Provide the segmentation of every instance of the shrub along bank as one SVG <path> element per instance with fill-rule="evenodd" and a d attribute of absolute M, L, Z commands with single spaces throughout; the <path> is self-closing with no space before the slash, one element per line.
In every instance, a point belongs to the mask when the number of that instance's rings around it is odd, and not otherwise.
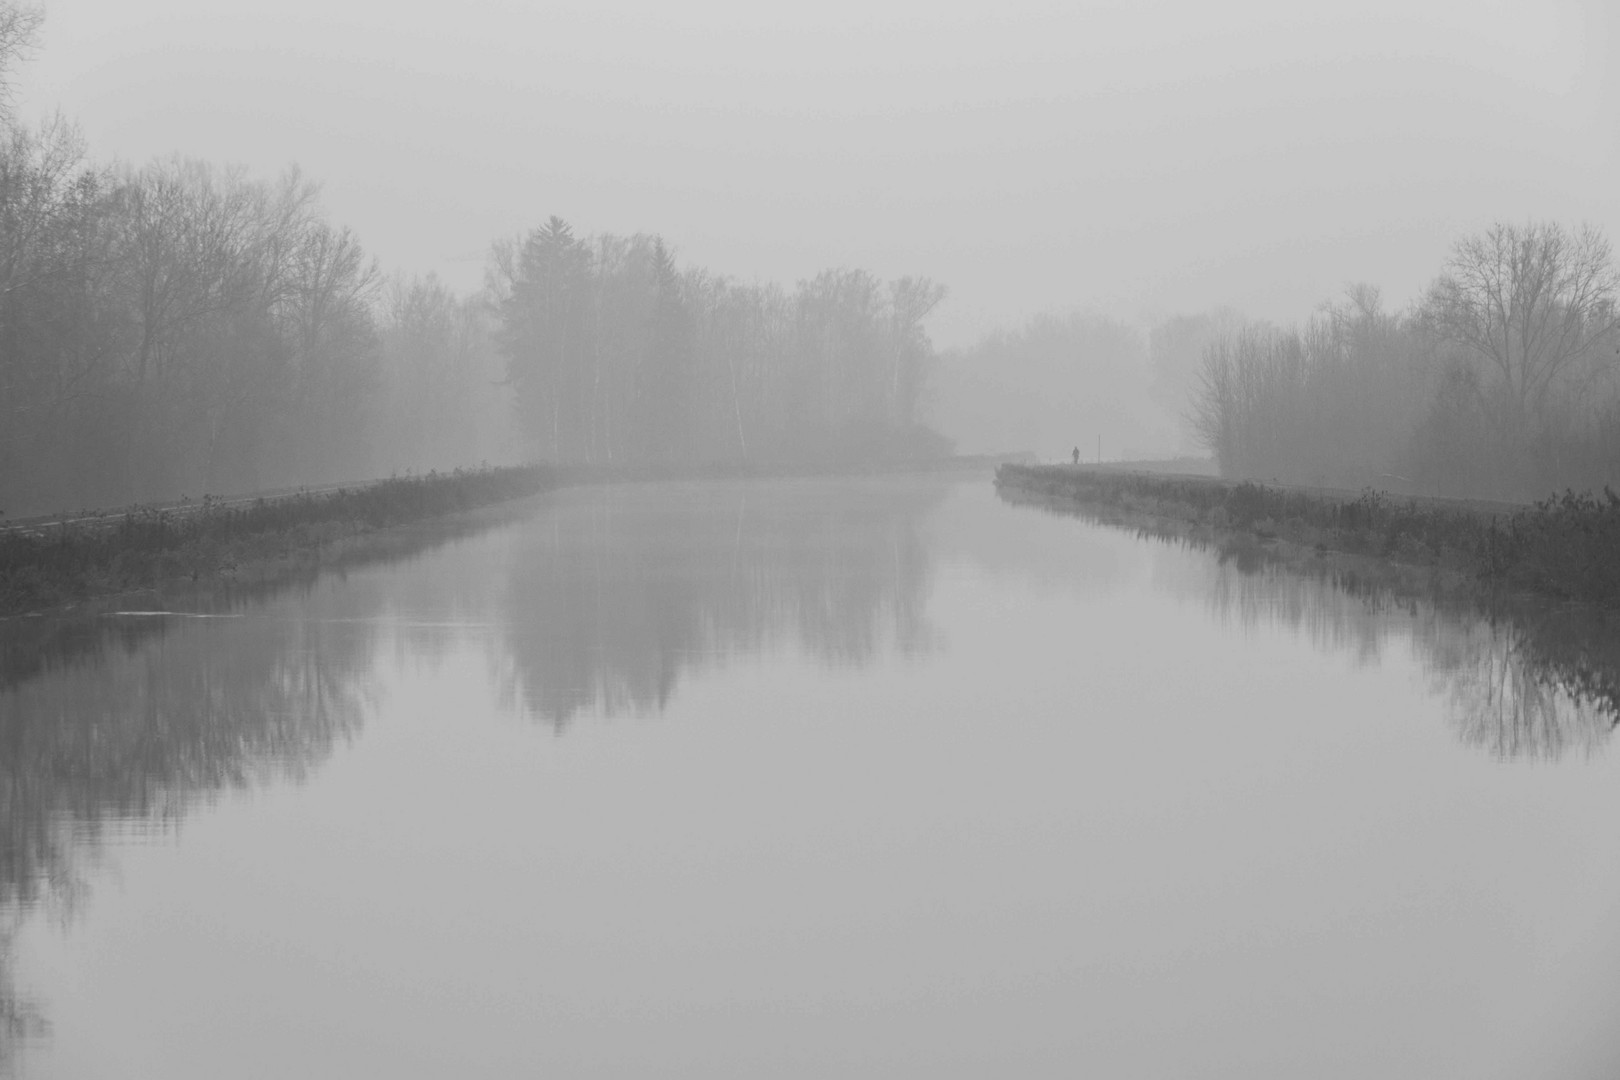
<path fill-rule="evenodd" d="M 1529 505 L 1394 496 L 1371 488 L 1355 494 L 1185 476 L 1168 476 L 1081 467 L 1003 465 L 995 474 L 998 487 L 1050 502 L 1103 505 L 1180 520 L 1216 530 L 1249 531 L 1262 540 L 1282 540 L 1332 551 L 1437 567 L 1468 575 L 1483 588 L 1518 591 L 1609 606 L 1620 606 L 1620 496 L 1606 487 L 1602 494 L 1566 492 Z"/>

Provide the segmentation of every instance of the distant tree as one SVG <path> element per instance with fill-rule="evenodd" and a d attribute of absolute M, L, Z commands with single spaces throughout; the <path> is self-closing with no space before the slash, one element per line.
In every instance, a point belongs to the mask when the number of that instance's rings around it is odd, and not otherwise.
<path fill-rule="evenodd" d="M 552 461 L 572 455 L 564 444 L 564 408 L 581 375 L 584 326 L 589 290 L 590 249 L 575 238 L 569 224 L 555 215 L 525 238 L 507 267 L 510 278 L 501 288 L 502 335 L 501 346 L 509 361 L 509 379 L 517 391 L 517 399 L 531 435 L 539 439 L 548 434 Z"/>
<path fill-rule="evenodd" d="M 661 238 L 654 238 L 651 252 L 652 306 L 647 327 L 646 348 L 637 372 L 636 424 L 653 460 L 685 459 L 689 453 L 688 429 L 698 416 L 694 382 L 693 321 L 682 294 L 682 281 L 673 256 Z"/>
<path fill-rule="evenodd" d="M 493 247 L 485 293 L 500 322 L 493 339 L 507 362 L 506 382 L 514 391 L 519 421 L 532 442 L 558 461 L 702 465 L 746 461 L 856 460 L 940 452 L 939 440 L 916 421 L 935 356 L 923 324 L 945 289 L 923 277 L 885 283 L 862 270 L 826 271 L 788 291 L 772 285 L 738 283 L 695 267 L 683 267 L 657 234 L 576 238 L 564 220 L 553 217 L 544 226 Z"/>
<path fill-rule="evenodd" d="M 352 232 L 317 219 L 306 221 L 290 236 L 291 246 L 280 316 L 291 352 L 287 384 L 289 415 L 298 430 L 283 441 L 296 452 L 286 455 L 294 475 L 315 475 L 324 463 L 362 461 L 367 455 L 366 438 L 374 434 L 365 423 L 369 402 L 379 392 L 378 338 L 373 306 L 381 285 L 379 272 Z"/>
<path fill-rule="evenodd" d="M 16 514 L 354 477 L 403 461 L 448 466 L 511 455 L 508 397 L 494 368 L 491 313 L 483 301 L 455 296 L 433 282 L 416 290 L 420 316 L 397 303 L 379 311 L 377 270 L 352 233 L 325 220 L 315 186 L 293 169 L 271 183 L 178 156 L 139 167 L 91 163 L 76 128 L 59 117 L 32 128 L 13 121 L 5 91 L 42 24 L 41 10 L 19 0 L 0 0 L 0 507 Z M 579 386 L 580 340 L 574 309 L 557 325 L 568 334 L 528 342 L 559 346 L 517 365 L 555 425 L 577 411 L 551 390 Z M 514 267 L 537 254 L 532 243 L 497 263 Z M 569 251 L 566 225 L 554 221 L 535 242 L 557 233 Z M 534 274 L 504 276 L 532 294 Z"/>
<path fill-rule="evenodd" d="M 108 383 L 116 377 L 119 329 L 106 300 L 118 273 L 111 251 L 114 244 L 112 180 L 107 171 L 87 165 L 78 131 L 58 117 L 35 131 L 14 126 L 0 134 L 0 506 L 36 505 L 44 493 L 67 486 L 71 477 L 89 472 L 85 446 L 105 431 L 104 417 L 91 418 L 108 398 Z"/>
<path fill-rule="evenodd" d="M 13 70 L 17 61 L 25 58 L 37 39 L 38 31 L 44 20 L 44 11 L 36 6 L 17 3 L 13 0 L 0 0 L 0 120 L 10 120 L 13 95 Z"/>
<path fill-rule="evenodd" d="M 513 409 L 503 372 L 506 362 L 494 343 L 494 315 L 484 295 L 462 296 L 430 274 L 425 277 L 396 276 L 382 289 L 374 320 L 377 361 L 374 378 L 365 379 L 370 458 L 375 469 L 384 474 L 408 470 L 448 469 L 482 461 L 511 461 L 510 437 Z"/>
<path fill-rule="evenodd" d="M 1168 418 L 1173 418 L 1179 426 L 1178 439 L 1184 451 L 1198 446 L 1199 437 L 1187 410 L 1196 407 L 1194 401 L 1205 348 L 1218 337 L 1236 330 L 1243 322 L 1242 316 L 1230 308 L 1221 308 L 1209 312 L 1174 316 L 1155 323 L 1148 332 L 1148 355 L 1151 377 L 1147 390 L 1148 396 Z"/>
<path fill-rule="evenodd" d="M 1561 384 L 1596 361 L 1611 359 L 1620 321 L 1616 298 L 1620 285 L 1609 242 L 1600 230 L 1586 225 L 1571 231 L 1555 223 L 1532 223 L 1522 226 L 1499 224 L 1457 242 L 1441 276 L 1432 284 L 1420 308 L 1420 323 L 1439 340 L 1459 347 L 1485 366 L 1506 406 L 1505 420 L 1522 432 L 1539 419 Z"/>
<path fill-rule="evenodd" d="M 797 369 L 791 377 L 790 400 L 795 400 L 794 438 L 817 444 L 839 457 L 854 458 L 870 453 L 872 439 L 885 429 L 888 381 L 884 353 L 889 321 L 882 282 L 863 270 L 827 270 L 800 284 L 796 294 Z"/>
<path fill-rule="evenodd" d="M 926 390 L 927 365 L 933 356 L 933 347 L 923 327 L 924 320 L 947 295 L 947 287 L 926 277 L 907 276 L 889 283 L 890 317 L 890 384 L 888 390 L 890 409 L 889 421 L 896 431 L 906 432 L 916 423 L 919 403 Z"/>

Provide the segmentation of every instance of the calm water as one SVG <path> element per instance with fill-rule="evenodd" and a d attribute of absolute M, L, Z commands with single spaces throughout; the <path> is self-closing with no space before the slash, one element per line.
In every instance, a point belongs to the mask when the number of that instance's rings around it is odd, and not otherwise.
<path fill-rule="evenodd" d="M 0 624 L 0 1069 L 29 1077 L 623 1076 L 628 1077 L 1604 1077 L 1620 1070 L 1620 773 L 1607 712 L 1547 658 L 1585 647 L 1556 611 L 1532 628 L 1363 599 L 1322 583 L 998 501 L 986 477 L 618 487 L 558 492 L 477 533 L 402 544 L 394 556 L 261 598 L 158 614 Z"/>

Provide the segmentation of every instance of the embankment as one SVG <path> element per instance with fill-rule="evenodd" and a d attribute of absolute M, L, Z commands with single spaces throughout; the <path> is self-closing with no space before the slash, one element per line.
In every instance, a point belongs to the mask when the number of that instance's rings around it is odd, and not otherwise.
<path fill-rule="evenodd" d="M 542 466 L 474 469 L 384 481 L 333 490 L 231 502 L 208 499 L 181 507 L 133 508 L 117 514 L 80 516 L 57 523 L 15 527 L 0 534 L 0 615 L 29 612 L 85 599 L 154 589 L 168 582 L 233 581 L 262 576 L 321 559 L 322 549 L 341 541 L 397 525 L 426 520 L 528 496 L 560 486 L 562 474 Z"/>
<path fill-rule="evenodd" d="M 1284 487 L 1192 476 L 1167 476 L 1088 467 L 1004 465 L 996 472 L 996 485 L 1006 498 L 1061 508 L 1103 508 L 1178 524 L 1192 536 L 1229 544 L 1234 539 L 1274 548 L 1285 561 L 1342 557 L 1386 564 L 1394 574 L 1425 576 L 1430 582 L 1490 592 L 1520 593 L 1620 608 L 1620 497 L 1607 488 L 1601 495 L 1567 492 L 1528 506 L 1394 495 L 1368 488 L 1359 493 Z"/>

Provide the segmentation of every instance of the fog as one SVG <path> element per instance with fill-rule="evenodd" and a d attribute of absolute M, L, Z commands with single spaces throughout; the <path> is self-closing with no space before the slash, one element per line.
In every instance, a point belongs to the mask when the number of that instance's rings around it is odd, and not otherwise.
<path fill-rule="evenodd" d="M 1620 797 L 1620 559 L 1620 4 L 1613 0 L 1250 0 L 751 3 L 712 0 L 0 0 L 0 1076 L 368 1075 L 1617 1075 Z"/>
<path fill-rule="evenodd" d="M 1303 334 L 1354 288 L 1378 290 L 1380 314 L 1400 324 L 1402 372 L 1340 411 L 1344 428 L 1378 430 L 1400 453 L 1374 454 L 1349 434 L 1318 440 L 1293 479 L 1523 497 L 1615 475 L 1582 382 L 1557 387 L 1561 411 L 1518 403 L 1514 445 L 1467 449 L 1469 466 L 1414 448 L 1435 415 L 1486 440 L 1509 394 L 1420 315 L 1459 244 L 1499 223 L 1616 232 L 1620 15 L 1603 3 L 1372 3 L 1325 14 L 1284 4 L 889 5 L 826 3 L 784 12 L 723 4 L 422 5 L 49 1 L 32 40 L 4 57 L 12 129 L 7 165 L 5 430 L 0 432 L 0 509 L 16 514 L 535 458 L 596 464 L 755 467 L 991 452 L 1135 459 L 1209 453 L 1229 475 L 1276 477 L 1291 470 L 1211 428 L 1204 352 L 1221 335 Z M 1524 464 L 1550 428 L 1584 430 L 1579 469 L 1562 448 Z M 172 310 L 136 283 L 183 279 L 191 297 Z M 325 267 L 338 270 L 347 315 L 324 307 Z M 1310 429 L 1303 394 L 1269 421 Z M 184 217 L 214 248 L 176 241 Z M 542 242 L 551 221 L 566 227 L 567 245 Z M 1576 366 L 1606 380 L 1595 351 Z"/>
<path fill-rule="evenodd" d="M 1620 227 L 1612 191 L 1619 164 L 1617 16 L 1609 3 L 1369 3 L 1303 8 L 1283 2 L 905 4 L 557 3 L 376 4 L 365 0 L 250 0 L 223 6 L 199 0 L 50 0 L 40 50 L 17 80 L 24 118 L 58 109 L 79 121 L 96 153 L 138 163 L 174 152 L 274 175 L 292 161 L 323 183 L 327 206 L 391 269 L 436 273 L 459 290 L 480 286 L 488 242 L 561 214 L 582 234 L 660 232 L 685 259 L 743 279 L 791 282 L 831 267 L 863 267 L 883 278 L 922 272 L 953 290 L 933 325 L 940 344 L 957 347 L 1046 310 L 1087 305 L 1133 321 L 1228 305 L 1270 320 L 1298 320 L 1349 281 L 1375 281 L 1397 305 L 1417 295 L 1457 234 L 1495 219 L 1551 218 Z"/>

